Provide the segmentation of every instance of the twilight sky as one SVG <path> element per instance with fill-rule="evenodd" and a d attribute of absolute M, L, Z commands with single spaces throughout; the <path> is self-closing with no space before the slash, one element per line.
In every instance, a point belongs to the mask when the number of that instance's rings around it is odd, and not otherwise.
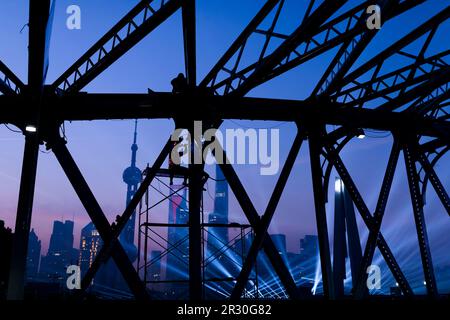
<path fill-rule="evenodd" d="M 101 121 L 81 123 L 66 123 L 68 146 L 107 215 L 111 220 L 124 209 L 126 187 L 122 180 L 122 172 L 130 163 L 133 121 Z M 179 11 L 83 90 L 90 92 L 120 92 L 143 93 L 149 88 L 156 91 L 171 91 L 170 81 L 180 72 L 184 71 L 181 24 L 181 15 Z M 51 83 L 139 1 L 125 0 L 57 0 L 50 53 L 50 67 L 46 82 Z M 248 0 L 197 0 L 198 22 L 198 78 L 201 80 L 262 5 L 262 1 Z M 53 219 L 75 219 L 75 247 L 78 247 L 80 229 L 90 220 L 52 154 L 42 153 L 40 155 L 33 219 L 32 224 L 43 243 L 42 254 L 46 254 Z M 299 252 L 299 239 L 305 235 L 316 233 L 307 142 L 304 143 L 269 232 L 288 234 L 288 250 Z M 401 156 L 382 230 L 400 264 L 413 266 L 411 275 L 421 280 L 419 256 L 403 161 Z M 392 142 L 384 133 L 372 133 L 368 138 L 351 142 L 343 151 L 342 157 L 371 210 L 374 209 Z M 21 30 L 28 20 L 28 0 L 5 0 L 0 3 L 1 20 L 0 37 L 0 59 L 26 83 L 28 29 Z M 1 126 L 0 131 L 0 219 L 6 220 L 7 225 L 13 227 L 17 203 L 24 137 Z M 293 99 L 303 99 L 307 97 L 336 51 L 332 51 L 252 91 L 250 96 Z M 449 4 L 447 0 L 431 0 L 397 19 L 386 24 L 356 64 L 359 65 Z M 447 241 L 450 230 L 450 220 L 430 186 L 427 196 L 426 216 L 434 261 L 437 266 L 450 265 Z M 138 150 L 138 165 L 142 168 L 153 162 L 173 128 L 170 120 L 143 120 L 139 122 Z M 236 169 L 260 213 L 264 210 L 278 176 L 259 176 L 259 166 L 238 165 Z M 223 128 L 276 128 L 280 130 L 280 156 L 283 163 L 295 134 L 294 125 L 269 122 L 226 121 Z M 290 33 L 303 15 L 307 0 L 288 0 L 277 31 Z M 80 5 L 82 15 L 82 30 L 68 30 L 66 26 L 66 8 L 72 4 Z M 429 55 L 448 47 L 448 34 L 450 30 L 448 22 L 442 26 L 430 48 Z M 450 190 L 449 154 L 441 159 L 436 168 L 446 188 Z M 230 196 L 230 221 L 246 222 L 236 200 Z M 167 219 L 168 203 L 157 208 L 153 214 L 156 222 Z M 331 185 L 328 207 L 330 240 L 332 239 L 333 185 Z M 205 192 L 205 213 L 212 210 L 212 201 Z M 358 216 L 362 239 L 366 240 L 367 232 Z M 214 182 L 209 181 L 209 191 L 213 196 Z M 349 1 L 347 8 L 358 1 Z M 254 49 L 250 42 L 250 52 Z M 213 172 L 211 165 L 207 170 Z"/>

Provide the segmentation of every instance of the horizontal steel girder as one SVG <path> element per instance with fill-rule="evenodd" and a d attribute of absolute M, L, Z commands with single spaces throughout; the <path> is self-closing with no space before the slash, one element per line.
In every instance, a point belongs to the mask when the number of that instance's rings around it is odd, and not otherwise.
<path fill-rule="evenodd" d="M 200 97 L 184 95 L 174 95 L 170 93 L 157 93 L 153 94 L 81 94 L 72 96 L 48 98 L 42 109 L 41 117 L 44 124 L 53 122 L 128 119 L 144 118 L 143 119 L 193 118 L 201 120 L 222 119 L 235 119 L 281 121 L 295 122 L 300 120 L 319 119 L 327 124 L 340 125 L 352 128 L 365 128 L 389 131 L 402 129 L 409 130 L 414 129 L 420 135 L 443 138 L 448 142 L 450 129 L 450 123 L 444 121 L 432 119 L 426 119 L 411 113 L 400 113 L 384 110 L 359 109 L 343 107 L 338 103 L 333 103 L 326 100 L 307 100 L 303 101 L 251 98 L 223 97 L 216 96 Z M 19 126 L 28 121 L 27 99 L 19 96 L 0 96 L 0 105 L 3 109 L 0 113 L 0 123 L 11 123 Z M 186 108 L 187 105 L 199 106 L 194 109 Z"/>

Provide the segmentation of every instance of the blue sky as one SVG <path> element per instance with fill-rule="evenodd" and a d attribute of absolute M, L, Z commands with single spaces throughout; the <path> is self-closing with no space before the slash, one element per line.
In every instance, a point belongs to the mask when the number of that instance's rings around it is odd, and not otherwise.
<path fill-rule="evenodd" d="M 124 209 L 126 187 L 121 178 L 122 172 L 129 164 L 133 125 L 131 121 L 106 121 L 79 123 L 66 123 L 68 146 L 107 215 L 111 219 Z M 181 24 L 181 14 L 179 11 L 83 90 L 90 92 L 119 92 L 144 93 L 149 88 L 156 91 L 171 91 L 170 81 L 184 69 Z M 123 0 L 59 0 L 56 5 L 50 54 L 50 67 L 46 82 L 51 83 L 77 59 L 129 10 L 139 1 Z M 262 1 L 244 0 L 197 0 L 198 76 L 201 80 L 262 5 Z M 75 244 L 77 248 L 80 230 L 89 220 L 84 210 L 52 154 L 40 153 L 34 213 L 32 224 L 43 241 L 45 254 L 53 219 L 75 219 Z M 288 250 L 295 252 L 299 251 L 299 239 L 305 235 L 316 233 L 307 144 L 304 144 L 278 208 L 270 232 L 288 234 Z M 382 229 L 400 264 L 420 266 L 412 214 L 402 156 Z M 391 137 L 381 138 L 369 138 L 353 141 L 343 150 L 342 157 L 370 208 L 374 209 L 392 141 Z M 28 29 L 20 30 L 28 21 L 28 0 L 5 0 L 0 3 L 1 26 L 0 31 L 0 58 L 26 83 Z M 23 136 L 0 127 L 0 141 L 3 146 L 0 150 L 0 219 L 6 220 L 8 226 L 13 226 L 17 202 L 23 144 Z M 302 99 L 307 97 L 336 51 L 332 50 L 318 58 L 253 90 L 249 96 L 294 99 Z M 431 0 L 401 17 L 397 21 L 386 23 L 357 64 L 358 66 L 449 4 L 447 0 Z M 450 232 L 450 220 L 430 187 L 426 215 L 434 261 L 440 265 L 450 265 L 444 236 Z M 152 163 L 173 128 L 170 120 L 139 121 L 138 164 L 142 169 L 148 163 Z M 258 211 L 264 211 L 277 177 L 260 177 L 258 166 L 235 166 Z M 270 128 L 276 126 L 280 130 L 282 162 L 286 156 L 295 134 L 294 125 L 269 122 L 225 121 L 224 128 L 245 127 Z M 286 10 L 282 14 L 278 32 L 291 32 L 303 15 L 307 1 L 287 0 Z M 68 30 L 66 26 L 66 7 L 72 4 L 80 5 L 82 15 L 82 30 Z M 430 49 L 430 54 L 448 48 L 448 22 L 440 29 Z M 449 156 L 445 155 L 436 168 L 446 188 L 450 190 Z M 234 198 L 230 197 L 230 220 L 245 222 L 245 218 Z M 167 204 L 154 211 L 155 220 L 162 221 L 167 218 Z M 332 238 L 332 218 L 333 200 L 328 203 L 330 238 Z M 212 210 L 212 201 L 205 195 L 205 212 Z M 359 220 L 363 240 L 367 232 Z M 211 195 L 215 184 L 209 181 Z M 349 1 L 347 8 L 360 1 Z M 207 171 L 214 173 L 210 166 Z"/>

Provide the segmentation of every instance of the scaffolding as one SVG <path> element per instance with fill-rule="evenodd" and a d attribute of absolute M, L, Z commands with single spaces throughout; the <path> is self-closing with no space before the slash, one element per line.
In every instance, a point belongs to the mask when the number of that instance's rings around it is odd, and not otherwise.
<path fill-rule="evenodd" d="M 189 223 L 165 223 L 156 222 L 151 213 L 155 208 L 167 203 L 177 205 L 171 198 L 175 196 L 181 197 L 189 206 L 189 199 L 182 194 L 190 189 L 185 182 L 181 185 L 171 184 L 166 182 L 170 177 L 170 169 L 159 169 L 154 179 L 154 183 L 151 183 L 138 207 L 138 248 L 137 269 L 139 274 L 146 286 L 155 297 L 168 297 L 179 299 L 187 298 L 189 279 L 188 274 L 182 279 L 167 279 L 167 270 L 174 268 L 168 261 L 170 256 L 187 269 L 189 265 L 189 254 L 184 250 L 189 244 Z M 238 273 L 233 274 L 230 269 L 241 270 L 250 246 L 245 243 L 254 238 L 254 231 L 250 224 L 230 223 L 206 223 L 205 218 L 202 193 L 201 212 L 202 284 L 202 299 L 222 298 L 230 293 L 234 284 L 237 280 Z M 260 294 L 258 279 L 258 265 L 256 264 L 250 280 L 251 285 L 247 287 L 243 294 L 243 298 L 257 298 Z M 213 231 L 218 228 L 226 228 L 227 232 L 234 229 L 234 234 L 227 242 L 217 236 Z M 171 227 L 175 230 L 184 230 L 183 236 L 174 241 L 163 235 L 164 229 L 168 232 Z M 185 179 L 184 174 L 176 173 L 173 177 Z M 152 192 L 160 197 L 152 203 L 152 198 L 157 198 L 151 196 Z M 151 255 L 152 249 L 159 249 L 156 255 Z M 221 284 L 229 284 L 227 288 L 223 288 Z M 156 266 L 157 271 L 152 273 L 151 270 Z M 148 167 L 141 176 L 145 177 Z M 178 290 L 173 289 L 175 286 Z"/>

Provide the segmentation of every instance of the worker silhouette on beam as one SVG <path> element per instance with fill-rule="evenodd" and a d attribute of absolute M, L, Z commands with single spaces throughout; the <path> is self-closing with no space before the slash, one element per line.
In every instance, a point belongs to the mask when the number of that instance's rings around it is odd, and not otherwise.
<path fill-rule="evenodd" d="M 183 73 L 179 73 L 178 76 L 171 81 L 171 84 L 173 88 L 172 91 L 175 94 L 179 94 L 184 93 L 187 91 L 188 87 L 188 83 L 186 78 Z"/>

